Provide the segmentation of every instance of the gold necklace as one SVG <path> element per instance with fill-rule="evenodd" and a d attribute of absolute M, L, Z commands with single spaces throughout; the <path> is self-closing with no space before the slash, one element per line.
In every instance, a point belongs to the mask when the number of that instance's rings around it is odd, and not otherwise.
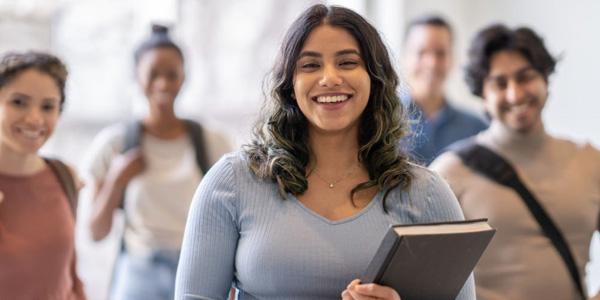
<path fill-rule="evenodd" d="M 353 166 L 345 175 L 332 182 L 329 181 L 324 178 L 317 172 L 317 168 L 315 167 L 312 172 L 314 172 L 317 177 L 322 181 L 327 184 L 330 189 L 333 189 L 335 186 L 337 184 L 343 180 L 349 177 L 353 172 L 356 166 Z"/>

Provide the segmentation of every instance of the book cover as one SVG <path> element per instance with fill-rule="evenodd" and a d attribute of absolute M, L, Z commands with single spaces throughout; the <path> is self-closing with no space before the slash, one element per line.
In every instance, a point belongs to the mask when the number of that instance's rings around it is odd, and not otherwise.
<path fill-rule="evenodd" d="M 375 283 L 394 288 L 403 300 L 422 300 L 433 299 L 438 300 L 455 299 L 495 233 L 495 229 L 491 228 L 485 219 L 476 220 L 426 224 L 396 225 L 391 226 L 382 241 L 375 255 L 361 279 L 363 283 Z"/>

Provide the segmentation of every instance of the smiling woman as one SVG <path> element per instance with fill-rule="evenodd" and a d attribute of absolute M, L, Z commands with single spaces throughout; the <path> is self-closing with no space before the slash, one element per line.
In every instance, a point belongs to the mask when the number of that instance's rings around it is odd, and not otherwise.
<path fill-rule="evenodd" d="M 400 299 L 400 294 L 388 287 L 356 280 L 366 268 L 389 225 L 395 223 L 436 222 L 463 219 L 458 204 L 445 183 L 434 173 L 410 163 L 399 147 L 406 127 L 396 90 L 398 81 L 387 51 L 376 29 L 357 13 L 343 7 L 314 5 L 302 13 L 287 32 L 272 73 L 271 88 L 263 116 L 258 123 L 252 143 L 236 153 L 224 157 L 209 172 L 194 197 L 187 223 L 177 278 L 175 299 L 224 299 L 232 285 L 237 288 L 239 299 Z M 472 278 L 465 285 L 458 299 L 475 299 Z"/>
<path fill-rule="evenodd" d="M 0 275 L 0 299 L 84 299 L 82 285 L 75 273 L 74 232 L 74 220 L 67 194 L 49 163 L 38 155 L 38 151 L 52 134 L 57 123 L 64 101 L 64 90 L 67 73 L 65 67 L 59 59 L 46 53 L 9 53 L 0 59 L 0 264 L 2 268 Z"/>
<path fill-rule="evenodd" d="M 308 120 L 312 130 L 327 132 L 332 131 L 347 131 L 356 136 L 358 132 L 358 121 L 367 104 L 370 92 L 370 79 L 360 53 L 359 46 L 354 38 L 346 30 L 328 25 L 323 25 L 318 27 L 309 35 L 299 56 L 294 77 L 294 92 L 299 108 Z"/>
<path fill-rule="evenodd" d="M 136 80 L 147 101 L 150 112 L 141 119 L 113 125 L 105 129 L 95 138 L 83 168 L 88 184 L 92 189 L 93 199 L 90 228 L 94 240 L 103 240 L 112 228 L 114 212 L 122 208 L 127 219 L 121 242 L 122 246 L 115 266 L 111 299 L 146 300 L 173 298 L 175 274 L 189 203 L 199 182 L 212 163 L 229 149 L 224 137 L 202 127 L 198 123 L 178 117 L 175 112 L 175 103 L 185 79 L 183 51 L 169 36 L 167 27 L 154 25 L 150 36 L 140 44 L 134 54 Z"/>

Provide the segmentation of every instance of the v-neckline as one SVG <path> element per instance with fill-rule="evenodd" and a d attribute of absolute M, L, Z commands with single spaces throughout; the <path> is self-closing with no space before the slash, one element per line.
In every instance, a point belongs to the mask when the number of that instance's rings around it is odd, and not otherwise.
<path fill-rule="evenodd" d="M 356 213 L 347 217 L 337 220 L 333 220 L 329 219 L 309 208 L 305 205 L 294 195 L 288 194 L 291 198 L 293 202 L 304 211 L 311 216 L 329 225 L 338 225 L 350 222 L 360 217 L 365 214 L 370 210 L 371 210 L 373 206 L 380 202 L 381 197 L 381 193 L 379 190 L 373 197 L 367 206 L 366 206 Z"/>

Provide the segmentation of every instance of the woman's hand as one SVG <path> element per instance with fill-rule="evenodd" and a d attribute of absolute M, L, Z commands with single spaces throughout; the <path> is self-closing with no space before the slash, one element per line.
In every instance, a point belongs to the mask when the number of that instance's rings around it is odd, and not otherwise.
<path fill-rule="evenodd" d="M 359 279 L 353 280 L 341 294 L 343 300 L 370 300 L 374 299 L 391 300 L 401 300 L 401 299 L 397 292 L 391 288 L 371 283 L 369 284 L 361 284 Z"/>
<path fill-rule="evenodd" d="M 110 165 L 108 173 L 104 179 L 94 185 L 95 191 L 95 198 L 92 210 L 91 223 L 90 221 L 91 236 L 94 241 L 99 241 L 108 235 L 112 227 L 113 213 L 122 203 L 124 190 L 131 179 L 142 172 L 146 166 L 143 155 L 139 148 L 135 148 L 115 157 Z"/>
<path fill-rule="evenodd" d="M 129 150 L 123 154 L 116 156 L 113 160 L 110 166 L 107 177 L 114 177 L 114 179 L 119 185 L 123 186 L 127 185 L 132 178 L 139 174 L 144 170 L 145 166 L 145 162 L 140 148 L 135 148 L 130 150 Z"/>

